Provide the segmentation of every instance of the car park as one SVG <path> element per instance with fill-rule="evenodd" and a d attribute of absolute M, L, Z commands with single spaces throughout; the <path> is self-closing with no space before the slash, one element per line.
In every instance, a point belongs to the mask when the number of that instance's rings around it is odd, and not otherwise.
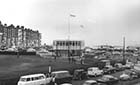
<path fill-rule="evenodd" d="M 85 85 L 98 85 L 97 81 L 95 80 L 87 80 L 82 84 Z"/>
<path fill-rule="evenodd" d="M 74 69 L 73 79 L 76 80 L 82 80 L 87 78 L 87 72 L 83 69 L 76 69 L 75 71 Z"/>
<path fill-rule="evenodd" d="M 45 85 L 49 83 L 50 83 L 51 79 L 50 78 L 46 78 L 45 74 L 33 74 L 29 75 L 21 76 L 19 80 L 17 85 Z"/>
<path fill-rule="evenodd" d="M 98 81 L 97 82 L 109 85 L 113 85 L 111 84 L 116 83 L 120 80 L 118 78 L 111 75 L 105 75 L 101 78 L 96 80 Z"/>
<path fill-rule="evenodd" d="M 60 85 L 66 83 L 70 83 L 71 85 L 72 81 L 72 77 L 69 72 L 70 71 L 54 71 L 51 73 L 52 79 L 52 83 L 54 83 L 58 85 Z"/>
<path fill-rule="evenodd" d="M 88 69 L 87 73 L 88 77 L 95 76 L 95 77 L 101 75 L 103 75 L 103 70 L 101 70 L 97 67 L 92 67 L 88 68 Z"/>

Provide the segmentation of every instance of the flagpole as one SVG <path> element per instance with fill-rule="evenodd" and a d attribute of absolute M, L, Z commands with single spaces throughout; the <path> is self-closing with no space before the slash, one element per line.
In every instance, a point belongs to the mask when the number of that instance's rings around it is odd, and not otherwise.
<path fill-rule="evenodd" d="M 69 13 L 68 20 L 68 40 L 70 40 L 70 15 Z"/>
<path fill-rule="evenodd" d="M 70 13 L 68 16 L 68 57 L 69 63 L 71 61 L 70 58 L 70 47 L 69 43 L 70 39 Z"/>
<path fill-rule="evenodd" d="M 68 17 L 68 53 L 69 63 L 71 61 L 70 56 L 71 56 L 70 53 L 71 53 L 70 50 L 70 36 L 71 32 L 70 27 L 70 19 L 71 17 L 75 17 L 75 15 L 69 14 Z"/>

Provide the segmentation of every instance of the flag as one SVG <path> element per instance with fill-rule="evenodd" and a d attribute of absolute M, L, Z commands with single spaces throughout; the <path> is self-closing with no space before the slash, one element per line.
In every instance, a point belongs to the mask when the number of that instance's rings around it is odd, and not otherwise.
<path fill-rule="evenodd" d="M 84 26 L 82 25 L 79 26 L 82 28 L 84 28 Z"/>
<path fill-rule="evenodd" d="M 69 15 L 72 17 L 77 17 L 75 15 L 71 14 Z"/>

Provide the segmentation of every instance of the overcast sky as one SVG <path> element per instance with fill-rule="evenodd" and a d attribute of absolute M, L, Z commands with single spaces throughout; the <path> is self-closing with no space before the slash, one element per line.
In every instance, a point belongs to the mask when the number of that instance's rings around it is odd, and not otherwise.
<path fill-rule="evenodd" d="M 4 25 L 5 22 L 9 25 L 11 24 L 18 25 L 22 25 L 28 28 L 30 28 L 34 30 L 39 30 L 42 34 L 42 41 L 43 43 L 52 44 L 53 40 L 56 40 L 67 39 L 68 33 L 68 21 L 70 18 L 70 38 L 73 40 L 85 40 L 86 45 L 92 46 L 95 45 L 107 44 L 110 45 L 122 45 L 122 40 L 125 35 L 126 39 L 126 44 L 129 45 L 140 45 L 140 0 L 0 0 L 0 19 Z M 69 17 L 69 14 L 73 14 L 77 17 Z M 80 25 L 84 25 L 81 28 Z"/>

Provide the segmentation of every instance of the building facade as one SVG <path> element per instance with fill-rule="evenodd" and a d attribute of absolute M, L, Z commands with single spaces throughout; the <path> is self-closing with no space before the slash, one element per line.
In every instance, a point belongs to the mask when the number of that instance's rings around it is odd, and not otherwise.
<path fill-rule="evenodd" d="M 53 49 L 56 53 L 57 57 L 58 56 L 68 57 L 69 55 L 72 56 L 80 56 L 81 54 L 81 52 L 84 48 L 84 41 L 72 40 L 54 40 L 53 43 Z"/>
<path fill-rule="evenodd" d="M 19 26 L 19 25 L 15 27 L 13 24 L 12 24 L 8 26 L 6 25 L 8 24 L 4 24 L 4 26 L 0 21 L 0 35 L 1 33 L 0 38 L 0 47 L 3 48 L 1 47 L 11 48 L 12 46 L 20 48 L 24 48 L 35 47 L 40 47 L 41 45 L 41 33 L 38 32 L 40 31 L 35 31 L 31 29 L 28 29 L 23 26 Z"/>

